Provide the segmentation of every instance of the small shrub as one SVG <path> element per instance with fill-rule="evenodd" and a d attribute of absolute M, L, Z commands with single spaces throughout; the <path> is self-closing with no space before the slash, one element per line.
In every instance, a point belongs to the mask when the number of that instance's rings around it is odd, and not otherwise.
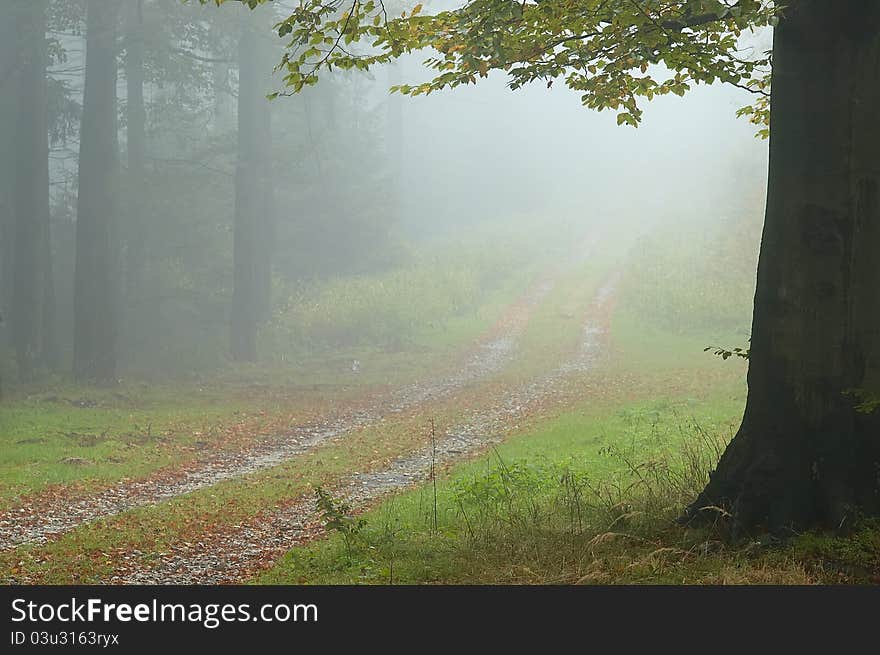
<path fill-rule="evenodd" d="M 344 541 L 349 563 L 352 561 L 353 547 L 360 538 L 363 530 L 367 523 L 366 519 L 353 515 L 351 506 L 345 500 L 333 498 L 323 487 L 319 486 L 315 489 L 316 503 L 325 529 L 329 532 L 335 532 L 341 535 Z"/>

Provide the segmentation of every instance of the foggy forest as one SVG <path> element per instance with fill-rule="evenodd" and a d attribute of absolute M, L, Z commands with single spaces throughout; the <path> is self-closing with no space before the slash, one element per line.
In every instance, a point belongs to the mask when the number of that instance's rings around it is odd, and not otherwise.
<path fill-rule="evenodd" d="M 880 127 L 880 4 L 861 0 L 457 0 L 244 0 L 0 0 L 0 579 L 6 585 L 728 585 L 880 584 Z"/>

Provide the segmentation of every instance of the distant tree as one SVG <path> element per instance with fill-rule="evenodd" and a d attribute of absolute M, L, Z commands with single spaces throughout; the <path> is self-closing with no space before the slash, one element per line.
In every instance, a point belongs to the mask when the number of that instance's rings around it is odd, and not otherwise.
<path fill-rule="evenodd" d="M 143 307 L 146 248 L 147 216 L 144 211 L 144 181 L 146 169 L 146 108 L 144 96 L 145 68 L 144 0 L 127 0 L 125 8 L 125 43 L 126 119 L 127 183 L 126 214 L 128 218 L 125 233 L 127 246 L 126 255 L 126 287 L 125 294 L 131 306 Z"/>
<path fill-rule="evenodd" d="M 687 510 L 688 521 L 728 519 L 735 529 L 768 528 L 779 533 L 811 526 L 844 527 L 860 514 L 880 515 L 880 412 L 861 412 L 849 391 L 880 388 L 880 270 L 876 258 L 880 242 L 880 4 L 872 0 L 722 1 L 543 0 L 537 3 L 502 0 L 472 0 L 459 9 L 423 17 L 418 4 L 408 16 L 389 20 L 382 2 L 306 0 L 278 29 L 291 43 L 283 62 L 293 91 L 315 83 L 321 69 L 366 68 L 427 47 L 437 52 L 425 62 L 435 73 L 434 79 L 398 90 L 415 95 L 474 82 L 496 69 L 508 73 L 512 89 L 537 80 L 549 86 L 558 78 L 580 93 L 586 107 L 616 109 L 619 123 L 637 125 L 642 117 L 638 99 L 686 92 L 695 83 L 724 82 L 765 93 L 764 66 L 772 60 L 770 167 L 765 225 L 759 260 L 750 356 L 748 400 L 743 422 L 702 494 Z M 776 24 L 772 56 L 744 57 L 738 43 L 743 30 Z M 357 53 L 350 44 L 367 39 L 372 46 Z"/>
<path fill-rule="evenodd" d="M 270 309 L 273 199 L 271 153 L 271 117 L 267 95 L 270 90 L 268 73 L 271 69 L 271 56 L 267 56 L 266 36 L 272 34 L 262 14 L 242 20 L 238 52 L 239 70 L 237 156 L 235 179 L 235 213 L 233 239 L 234 272 L 230 327 L 232 357 L 239 361 L 256 361 L 256 336 L 259 323 L 269 317 Z"/>
<path fill-rule="evenodd" d="M 403 147 L 404 143 L 403 130 L 403 106 L 401 96 L 392 93 L 386 100 L 386 128 L 388 157 L 390 166 L 389 181 L 389 203 L 391 207 L 392 220 L 396 221 L 401 218 L 402 190 L 401 178 L 403 174 Z M 389 87 L 400 83 L 401 68 L 398 62 L 388 63 L 388 73 Z"/>
<path fill-rule="evenodd" d="M 15 125 L 17 102 L 15 88 L 17 80 L 18 66 L 16 30 L 17 26 L 16 6 L 10 3 L 4 3 L 0 8 L 0 313 L 7 312 L 12 303 L 12 285 L 14 257 L 14 238 L 13 185 L 15 152 L 14 145 Z"/>
<path fill-rule="evenodd" d="M 80 137 L 77 212 L 74 315 L 74 351 L 73 368 L 76 379 L 109 382 L 116 378 L 119 276 L 117 211 L 118 173 L 117 117 L 116 91 L 117 75 L 117 35 L 120 4 L 115 0 L 88 0 L 87 7 L 85 87 Z"/>
<path fill-rule="evenodd" d="M 14 218 L 12 265 L 12 301 L 10 311 L 11 331 L 20 378 L 31 380 L 38 364 L 54 366 L 56 357 L 54 331 L 54 289 L 51 257 L 48 153 L 47 82 L 48 44 L 46 33 L 48 0 L 35 0 L 34 2 L 15 4 L 17 107 L 15 114 L 14 163 L 12 202 Z"/>
<path fill-rule="evenodd" d="M 338 181 L 353 178 L 359 153 L 380 151 L 376 129 L 357 127 L 373 116 L 364 105 L 362 89 L 347 74 L 326 84 L 327 107 L 338 101 L 345 119 L 332 126 L 322 108 L 307 129 L 304 103 L 288 104 L 283 112 L 270 113 L 271 70 L 282 48 L 272 28 L 275 14 L 253 15 L 239 5 L 207 12 L 196 3 L 176 0 L 23 0 L 0 3 L 0 309 L 3 313 L 3 355 L 20 353 L 18 367 L 24 375 L 37 374 L 54 360 L 52 327 L 59 338 L 58 357 L 71 355 L 76 379 L 112 381 L 121 373 L 173 373 L 222 365 L 229 346 L 230 300 L 233 295 L 233 231 L 237 175 L 242 189 L 240 219 L 253 243 L 239 270 L 234 314 L 253 345 L 257 327 L 269 317 L 273 270 L 287 300 L 303 278 L 348 274 L 363 267 L 357 257 L 381 261 L 382 252 L 353 228 L 372 224 L 382 208 L 375 170 L 344 186 Z M 23 21 L 49 14 L 42 38 L 33 38 Z M 33 74 L 39 66 L 25 66 L 24 54 L 39 49 L 47 62 L 40 77 Z M 57 317 L 52 317 L 53 274 L 58 287 Z M 321 158 L 332 175 L 325 179 L 313 161 Z M 255 274 L 249 283 L 240 276 L 250 265 Z M 277 216 L 282 224 L 280 245 L 273 225 Z M 238 41 L 254 37 L 242 51 L 239 63 Z M 349 209 L 355 197 L 363 205 L 356 213 Z M 237 119 L 244 121 L 239 151 Z M 242 34 L 244 23 L 253 25 L 253 35 Z M 248 345 L 246 359 L 255 356 L 255 346 Z M 51 237 L 46 204 L 52 209 Z M 15 233 L 24 229 L 19 248 Z M 288 256 L 274 256 L 279 247 Z"/>

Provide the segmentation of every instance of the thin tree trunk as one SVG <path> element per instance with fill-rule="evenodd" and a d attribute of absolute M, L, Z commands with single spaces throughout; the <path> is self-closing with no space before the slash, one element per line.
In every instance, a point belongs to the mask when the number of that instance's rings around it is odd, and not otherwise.
<path fill-rule="evenodd" d="M 13 293 L 14 237 L 13 185 L 15 152 L 15 127 L 17 108 L 17 92 L 19 61 L 17 52 L 18 42 L 16 37 L 17 17 L 17 7 L 8 2 L 0 8 L 0 316 L 6 319 L 0 326 L 6 334 Z"/>
<path fill-rule="evenodd" d="M 43 284 L 42 299 L 42 314 L 40 339 L 41 351 L 40 361 L 50 372 L 59 369 L 59 354 L 56 328 L 56 300 L 53 256 L 51 236 L 51 214 L 49 210 L 49 199 L 48 194 L 49 180 L 47 167 L 46 174 L 46 199 L 45 228 L 42 232 L 41 238 L 42 244 L 41 250 L 42 280 Z"/>
<path fill-rule="evenodd" d="M 126 57 L 125 61 L 126 89 L 126 118 L 128 194 L 128 212 L 129 218 L 127 252 L 127 295 L 130 303 L 137 305 L 142 302 L 142 290 L 145 264 L 144 217 L 141 211 L 146 157 L 146 112 L 144 98 L 144 65 L 143 0 L 128 0 L 126 8 Z"/>
<path fill-rule="evenodd" d="M 802 0 L 789 6 L 775 33 L 769 184 L 766 217 L 759 263 L 748 380 L 749 392 L 743 424 L 719 463 L 707 487 L 687 512 L 687 518 L 715 519 L 718 507 L 726 511 L 738 531 L 760 527 L 780 532 L 814 526 L 845 527 L 861 513 L 880 513 L 880 417 L 856 411 L 850 391 L 880 389 L 880 205 L 880 3 L 863 0 Z"/>
<path fill-rule="evenodd" d="M 38 32 L 42 49 L 40 55 L 42 62 L 39 78 L 39 115 L 40 127 L 35 129 L 35 144 L 38 144 L 40 152 L 40 174 L 39 187 L 34 189 L 38 196 L 37 204 L 41 225 L 40 233 L 41 301 L 40 363 L 51 372 L 59 367 L 59 353 L 56 330 L 56 302 L 52 239 L 52 222 L 50 197 L 49 148 L 47 77 L 49 61 L 47 36 L 49 4 L 48 0 L 41 0 L 42 10 Z"/>
<path fill-rule="evenodd" d="M 389 204 L 393 222 L 398 222 L 401 217 L 402 202 L 401 191 L 401 179 L 403 171 L 403 114 L 402 97 L 398 94 L 389 94 L 387 101 L 387 132 L 388 154 L 390 165 Z M 387 65 L 388 87 L 401 83 L 401 66 L 399 60 Z"/>
<path fill-rule="evenodd" d="M 79 191 L 77 209 L 74 313 L 74 374 L 76 378 L 110 383 L 116 376 L 117 310 L 117 270 L 116 199 L 118 161 L 116 99 L 117 64 L 115 43 L 119 3 L 115 0 L 87 0 L 87 41 L 85 87 L 79 162 Z"/>
<path fill-rule="evenodd" d="M 272 119 L 270 103 L 266 97 L 270 91 L 271 73 L 274 63 L 267 39 L 272 33 L 267 29 L 264 33 L 256 32 L 256 48 L 257 66 L 255 72 L 258 85 L 254 99 L 254 112 L 257 146 L 254 154 L 256 168 L 258 176 L 256 181 L 259 186 L 256 197 L 258 204 L 257 217 L 258 241 L 256 290 L 258 295 L 257 308 L 259 321 L 267 321 L 271 315 L 271 279 L 275 232 L 274 214 L 275 210 L 272 158 Z"/>
<path fill-rule="evenodd" d="M 268 158 L 271 147 L 270 117 L 267 98 L 266 70 L 272 70 L 261 54 L 262 45 L 253 17 L 247 16 L 243 24 L 239 46 L 238 153 L 235 181 L 235 218 L 233 235 L 234 281 L 230 328 L 232 358 L 239 361 L 253 361 L 257 359 L 256 336 L 259 323 L 268 318 L 270 306 L 271 270 L 271 225 L 272 202 L 271 169 Z"/>
<path fill-rule="evenodd" d="M 40 363 L 51 363 L 54 356 L 54 338 L 52 322 L 54 318 L 49 237 L 50 211 L 49 202 L 47 102 L 46 81 L 47 52 L 46 29 L 47 0 L 36 0 L 26 5 L 20 5 L 17 26 L 18 50 L 20 65 L 15 147 L 16 156 L 14 182 L 15 246 L 13 268 L 13 300 L 10 319 L 19 375 L 25 381 L 33 378 L 35 367 Z"/>

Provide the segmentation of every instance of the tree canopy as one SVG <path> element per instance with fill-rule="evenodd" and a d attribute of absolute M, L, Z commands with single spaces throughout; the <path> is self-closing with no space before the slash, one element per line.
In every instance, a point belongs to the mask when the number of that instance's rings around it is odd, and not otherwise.
<path fill-rule="evenodd" d="M 432 79 L 418 84 L 394 86 L 392 90 L 413 96 L 476 82 L 494 70 L 506 72 L 512 89 L 538 81 L 550 86 L 558 79 L 580 94 L 585 107 L 616 110 L 619 124 L 639 125 L 642 115 L 638 100 L 669 94 L 682 95 L 696 84 L 720 81 L 742 87 L 760 96 L 757 103 L 740 111 L 757 124 L 767 121 L 770 52 L 756 52 L 742 43 L 742 34 L 776 24 L 780 4 L 769 0 L 674 0 L 471 0 L 458 9 L 426 14 L 421 3 L 397 15 L 383 0 L 302 0 L 289 16 L 277 25 L 279 35 L 290 40 L 281 64 L 286 85 L 295 92 L 316 82 L 321 69 L 367 69 L 411 52 L 434 50 L 424 63 L 433 73 Z M 267 0 L 243 0 L 253 7 Z"/>

